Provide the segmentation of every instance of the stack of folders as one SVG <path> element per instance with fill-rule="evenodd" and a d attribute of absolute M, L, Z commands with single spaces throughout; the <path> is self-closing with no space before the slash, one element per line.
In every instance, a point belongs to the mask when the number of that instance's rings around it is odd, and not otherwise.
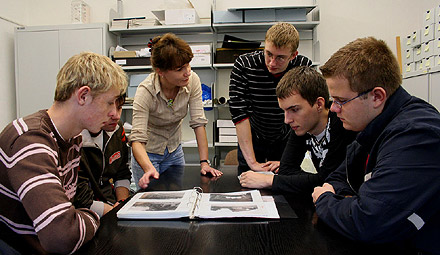
<path fill-rule="evenodd" d="M 219 119 L 218 121 L 217 119 L 217 125 L 219 136 L 219 142 L 222 143 L 229 143 L 236 142 L 238 141 L 237 137 L 236 130 L 234 123 L 230 120 Z"/>

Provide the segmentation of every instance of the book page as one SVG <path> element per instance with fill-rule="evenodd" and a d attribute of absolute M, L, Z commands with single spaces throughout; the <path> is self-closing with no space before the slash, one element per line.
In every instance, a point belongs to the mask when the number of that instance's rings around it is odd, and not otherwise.
<path fill-rule="evenodd" d="M 263 200 L 259 191 L 257 189 L 252 191 L 235 192 L 225 193 L 210 193 L 202 194 L 201 200 L 196 211 L 196 216 L 200 218 L 219 218 L 240 217 L 273 218 L 279 218 L 277 212 L 273 213 L 273 210 L 268 210 L 267 206 Z"/>
<path fill-rule="evenodd" d="M 117 217 L 124 219 L 166 219 L 188 217 L 193 206 L 193 203 L 196 199 L 197 192 L 192 189 L 191 190 L 177 191 L 144 192 L 142 192 L 137 194 L 117 212 Z"/>

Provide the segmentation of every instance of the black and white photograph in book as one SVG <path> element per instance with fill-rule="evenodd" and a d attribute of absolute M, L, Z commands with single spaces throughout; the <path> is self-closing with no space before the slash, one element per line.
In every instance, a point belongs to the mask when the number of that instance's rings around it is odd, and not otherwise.
<path fill-rule="evenodd" d="M 243 194 L 232 195 L 230 194 L 210 194 L 210 198 L 209 201 L 214 202 L 253 202 L 253 200 L 251 194 L 252 193 L 245 193 Z"/>

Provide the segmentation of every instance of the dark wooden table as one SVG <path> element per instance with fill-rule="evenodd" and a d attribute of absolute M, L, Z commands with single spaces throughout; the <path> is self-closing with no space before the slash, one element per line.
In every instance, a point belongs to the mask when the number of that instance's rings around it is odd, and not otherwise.
<path fill-rule="evenodd" d="M 76 254 L 113 254 L 117 255 L 128 254 L 220 254 L 224 255 L 241 254 L 315 254 L 319 255 L 332 254 L 404 254 L 394 245 L 368 245 L 352 241 L 340 235 L 317 219 L 311 197 L 287 196 L 272 194 L 275 198 L 281 219 L 277 220 L 247 219 L 201 220 L 118 220 L 115 213 L 120 206 L 101 218 L 101 225 L 95 237 L 80 249 Z M 220 178 L 201 176 L 198 167 L 186 167 L 177 169 L 167 170 L 168 174 L 163 174 L 159 180 L 152 183 L 147 190 L 176 190 L 189 189 L 197 186 L 202 188 L 204 192 L 228 192 L 244 190 L 239 185 L 236 168 L 222 168 L 225 174 Z M 262 195 L 271 195 L 270 191 L 262 191 Z"/>

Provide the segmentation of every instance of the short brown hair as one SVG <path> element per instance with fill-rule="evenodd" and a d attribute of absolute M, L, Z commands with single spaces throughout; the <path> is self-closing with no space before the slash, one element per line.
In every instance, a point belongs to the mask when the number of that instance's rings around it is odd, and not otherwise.
<path fill-rule="evenodd" d="M 187 42 L 172 33 L 167 33 L 162 36 L 156 36 L 152 41 L 152 51 L 151 62 L 154 69 L 158 68 L 164 71 L 167 70 L 173 70 L 182 66 L 190 62 L 193 58 L 193 54 L 191 49 Z"/>
<path fill-rule="evenodd" d="M 276 24 L 269 28 L 267 32 L 266 31 L 265 41 L 273 43 L 274 46 L 278 48 L 287 47 L 291 48 L 291 53 L 295 53 L 297 51 L 299 44 L 299 34 L 295 27 L 291 24 L 283 22 Z"/>
<path fill-rule="evenodd" d="M 299 66 L 288 71 L 283 77 L 278 84 L 276 90 L 276 94 L 279 99 L 284 99 L 291 96 L 295 92 L 299 93 L 312 107 L 320 96 L 325 99 L 325 107 L 329 109 L 329 94 L 326 82 L 322 75 L 312 67 L 304 66 Z"/>
<path fill-rule="evenodd" d="M 334 77 L 342 77 L 347 79 L 350 85 L 351 90 L 355 92 L 361 93 L 375 87 L 381 87 L 386 90 L 388 96 L 392 95 L 400 85 L 402 81 L 400 69 L 396 58 L 383 40 L 378 40 L 371 36 L 366 38 L 360 38 L 351 42 L 334 53 L 331 57 L 320 69 L 325 78 Z"/>
<path fill-rule="evenodd" d="M 126 91 L 128 84 L 127 76 L 120 66 L 113 62 L 110 58 L 96 53 L 88 52 L 82 52 L 82 53 L 72 56 L 59 71 L 57 77 L 57 83 L 54 97 L 55 101 L 65 101 L 70 98 L 73 93 L 82 86 L 86 86 L 90 87 L 93 96 L 106 92 L 112 88 L 118 88 L 122 96 Z"/>

